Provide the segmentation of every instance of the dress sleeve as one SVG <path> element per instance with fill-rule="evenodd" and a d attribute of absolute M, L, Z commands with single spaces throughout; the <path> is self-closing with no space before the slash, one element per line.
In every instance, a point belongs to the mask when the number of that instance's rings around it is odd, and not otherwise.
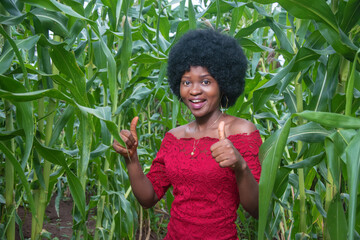
<path fill-rule="evenodd" d="M 259 182 L 260 177 L 261 173 L 261 166 L 258 155 L 259 153 L 259 149 L 262 143 L 262 139 L 261 138 L 258 130 L 255 131 L 249 134 L 243 134 L 233 135 L 231 140 L 246 162 L 252 173 L 256 181 Z"/>
<path fill-rule="evenodd" d="M 170 148 L 170 145 L 169 138 L 165 135 L 160 148 L 157 154 L 155 159 L 153 161 L 148 174 L 146 175 L 151 182 L 159 200 L 163 197 L 169 187 L 170 187 L 171 183 L 168 177 L 166 172 L 166 168 L 164 158 L 167 154 Z"/>

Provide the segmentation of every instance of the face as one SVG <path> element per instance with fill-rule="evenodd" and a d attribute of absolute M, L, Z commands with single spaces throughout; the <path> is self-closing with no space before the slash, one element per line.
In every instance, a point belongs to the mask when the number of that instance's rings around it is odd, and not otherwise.
<path fill-rule="evenodd" d="M 189 71 L 184 73 L 181 80 L 180 91 L 180 95 L 182 99 L 187 106 L 195 117 L 204 117 L 206 116 L 211 117 L 211 115 L 219 111 L 220 101 L 220 95 L 221 95 L 219 86 L 217 82 L 210 74 L 205 67 L 197 66 L 192 66 Z"/>

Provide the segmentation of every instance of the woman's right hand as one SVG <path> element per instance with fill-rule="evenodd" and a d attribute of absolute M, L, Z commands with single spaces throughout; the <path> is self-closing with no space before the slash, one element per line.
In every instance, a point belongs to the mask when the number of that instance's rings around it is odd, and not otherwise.
<path fill-rule="evenodd" d="M 122 130 L 120 131 L 120 135 L 122 139 L 126 145 L 125 147 L 121 145 L 118 141 L 114 140 L 113 145 L 114 150 L 118 153 L 125 157 L 128 160 L 134 159 L 132 158 L 137 155 L 138 138 L 137 137 L 136 128 L 139 117 L 134 117 L 131 122 L 130 127 L 130 131 L 128 130 Z"/>

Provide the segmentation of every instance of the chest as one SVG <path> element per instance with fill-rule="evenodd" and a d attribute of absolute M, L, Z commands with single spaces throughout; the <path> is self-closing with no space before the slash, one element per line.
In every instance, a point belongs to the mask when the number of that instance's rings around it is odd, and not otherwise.
<path fill-rule="evenodd" d="M 193 185 L 191 184 L 200 185 L 213 186 L 217 187 L 234 180 L 234 174 L 232 170 L 228 168 L 221 168 L 212 156 L 210 149 L 211 145 L 215 143 L 217 140 L 202 139 L 198 140 L 192 139 L 187 139 L 183 140 L 179 140 L 178 143 L 172 146 L 171 154 L 168 155 L 164 158 L 167 174 L 173 186 L 180 185 Z"/>

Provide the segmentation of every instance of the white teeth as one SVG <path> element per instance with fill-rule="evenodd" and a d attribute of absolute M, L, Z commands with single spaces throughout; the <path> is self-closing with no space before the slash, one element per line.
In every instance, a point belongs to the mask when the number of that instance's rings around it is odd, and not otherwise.
<path fill-rule="evenodd" d="M 198 103 L 202 101 L 201 100 L 190 100 L 194 103 Z"/>

